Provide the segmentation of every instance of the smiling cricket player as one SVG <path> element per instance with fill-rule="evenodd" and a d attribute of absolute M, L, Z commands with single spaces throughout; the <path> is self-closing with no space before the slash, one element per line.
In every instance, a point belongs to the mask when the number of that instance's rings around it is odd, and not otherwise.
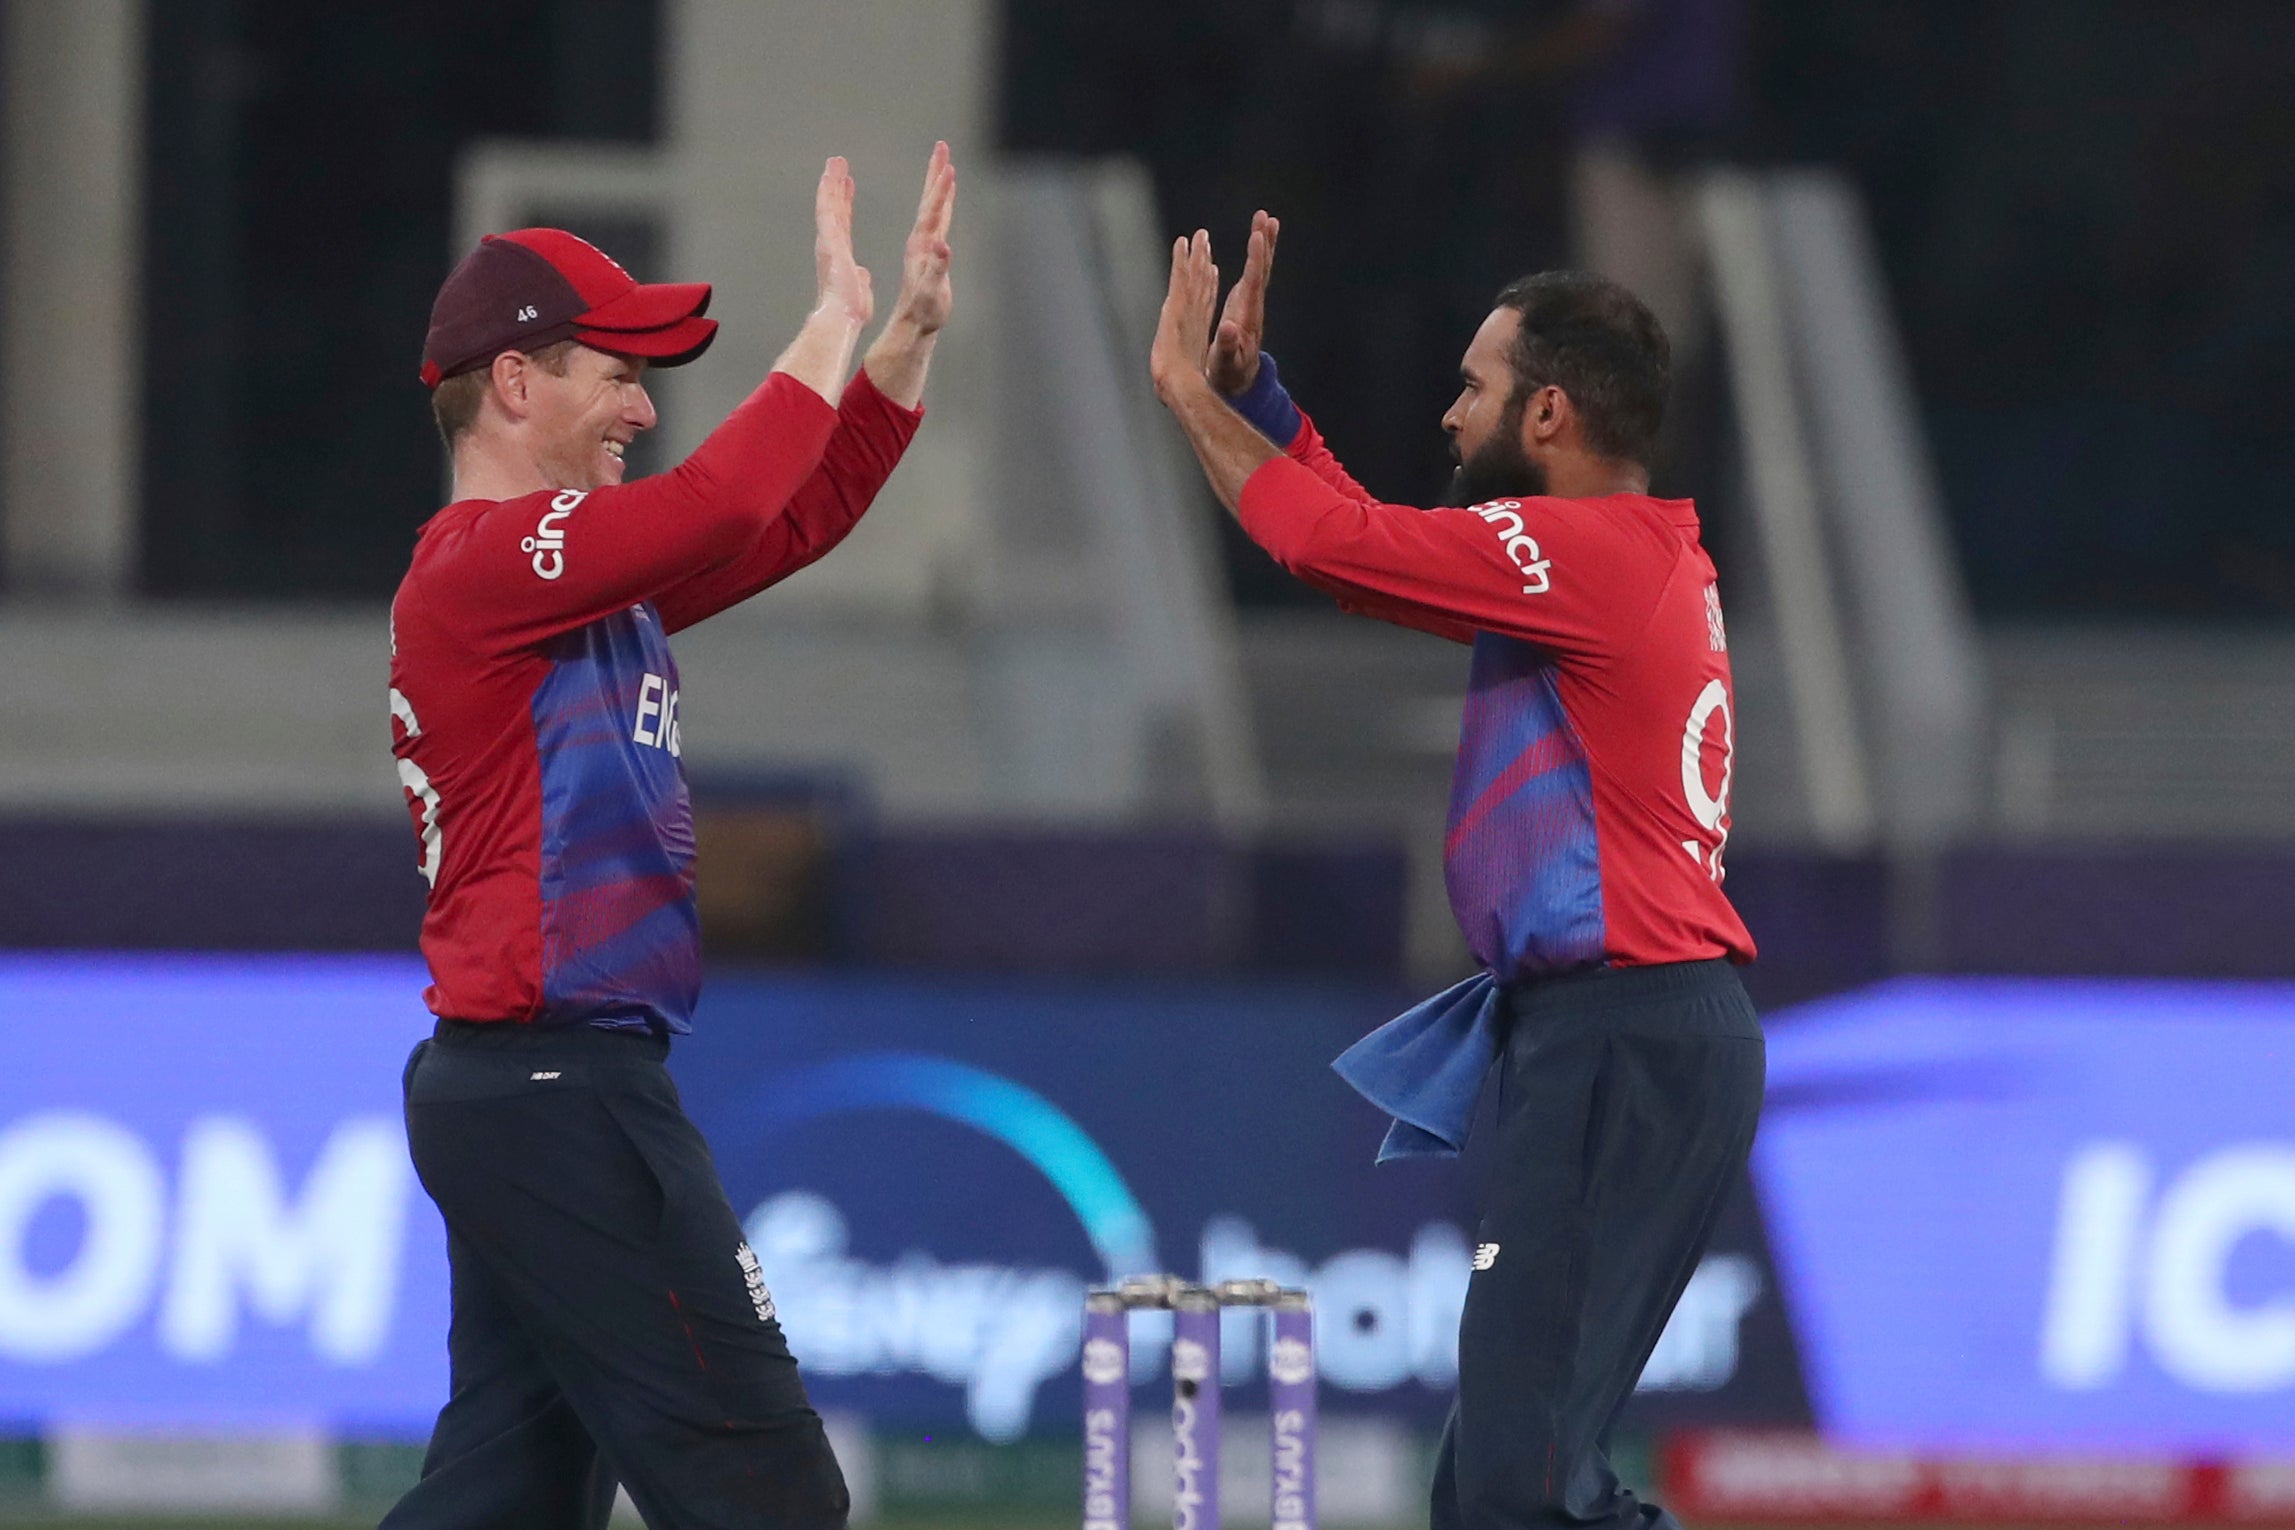
<path fill-rule="evenodd" d="M 852 257 L 853 183 L 841 158 L 829 161 L 815 195 L 817 303 L 764 382 L 677 468 L 625 484 L 625 449 L 655 423 L 646 370 L 695 360 L 715 335 L 705 284 L 639 284 L 601 252 L 562 230 L 529 229 L 487 238 L 449 275 L 435 302 L 422 371 L 453 465 L 453 500 L 423 527 L 391 611 L 393 745 L 431 891 L 421 936 L 437 1030 L 409 1059 L 405 1104 L 412 1157 L 449 1233 L 452 1385 L 417 1483 L 383 1522 L 389 1530 L 599 1530 L 621 1482 L 654 1530 L 845 1524 L 849 1496 L 738 1220 L 663 1065 L 673 1036 L 689 1031 L 701 960 L 674 634 L 754 595 L 832 550 L 865 512 L 916 431 L 929 363 L 948 312 L 954 173 L 945 144 L 935 148 L 890 318 L 849 382 L 850 357 L 875 308 L 869 276 Z"/>

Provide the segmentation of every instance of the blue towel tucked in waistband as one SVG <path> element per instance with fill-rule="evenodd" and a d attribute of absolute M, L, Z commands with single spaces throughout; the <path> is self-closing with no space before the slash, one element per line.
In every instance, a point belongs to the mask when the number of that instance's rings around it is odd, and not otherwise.
<path fill-rule="evenodd" d="M 1378 1163 L 1408 1157 L 1456 1155 L 1463 1146 L 1482 1081 L 1499 1053 L 1501 990 L 1492 974 L 1484 972 L 1454 985 L 1386 1023 L 1343 1052 L 1331 1065 L 1352 1087 L 1395 1119 L 1377 1154 Z"/>

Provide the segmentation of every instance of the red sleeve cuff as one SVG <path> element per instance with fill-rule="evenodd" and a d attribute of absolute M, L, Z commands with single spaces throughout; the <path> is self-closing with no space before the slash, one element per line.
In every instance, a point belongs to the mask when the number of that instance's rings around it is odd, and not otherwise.
<path fill-rule="evenodd" d="M 849 419 L 880 422 L 898 431 L 903 443 L 914 434 L 926 413 L 921 404 L 913 408 L 898 403 L 881 391 L 864 368 L 859 369 L 844 391 L 840 414 Z"/>
<path fill-rule="evenodd" d="M 776 371 L 770 374 L 761 388 L 752 397 L 760 400 L 771 399 L 794 413 L 791 423 L 803 426 L 826 423 L 833 424 L 837 409 L 808 385 L 788 373 Z"/>
<path fill-rule="evenodd" d="M 1287 455 L 1296 458 L 1319 436 L 1311 419 L 1303 410 L 1298 410 L 1299 423 L 1290 440 L 1282 445 Z"/>

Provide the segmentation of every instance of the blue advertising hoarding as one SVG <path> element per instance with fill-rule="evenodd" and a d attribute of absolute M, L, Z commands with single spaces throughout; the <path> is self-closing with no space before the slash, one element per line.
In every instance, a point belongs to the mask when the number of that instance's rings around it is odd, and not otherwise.
<path fill-rule="evenodd" d="M 0 1421 L 249 1428 L 327 1423 L 351 1431 L 405 1433 L 445 1395 L 443 1233 L 407 1162 L 399 1099 L 399 1072 L 420 1029 L 418 965 L 394 958 L 0 957 L 0 1005 L 11 1018 L 0 1040 Z"/>
<path fill-rule="evenodd" d="M 1075 1362 L 1086 1283 L 1161 1269 L 1214 1278 L 1266 1275 L 1313 1282 L 1323 1300 L 1322 1374 L 1339 1392 L 1437 1411 L 1455 1373 L 1454 1332 L 1469 1260 L 1463 1187 L 1455 1171 L 1424 1165 L 1398 1176 L 1368 1172 L 1383 1121 L 1322 1064 L 1393 1010 L 1393 996 L 1360 988 L 1194 982 L 1088 987 L 1077 983 L 827 978 L 719 984 L 708 1029 L 685 1045 L 678 1073 L 690 1112 L 708 1135 L 818 1396 L 904 1425 L 947 1425 L 952 1388 L 973 1430 L 1008 1439 L 1044 1417 L 1065 1428 L 1076 1415 Z M 1240 1312 L 1229 1317 L 1224 1364 L 1238 1384 L 1259 1369 L 1257 1326 Z M 1144 1380 L 1163 1352 L 1144 1317 L 1135 1350 Z"/>
<path fill-rule="evenodd" d="M 1455 1325 L 1467 1278 L 1477 1162 L 1370 1165 L 1383 1124 L 1324 1064 L 1398 1000 L 1377 988 L 1218 981 L 1109 983 L 828 974 L 717 978 L 672 1069 L 713 1150 L 818 1400 L 900 1429 L 1073 1432 L 1081 1295 L 1087 1284 L 1141 1269 L 1306 1281 L 1317 1294 L 1326 1406 L 1438 1418 L 1455 1374 Z M 2295 988 L 2225 985 L 1928 979 L 1896 981 L 1771 1017 L 1772 1095 L 1741 1225 L 1724 1229 L 1644 1379 L 1645 1419 L 1776 1422 L 1802 1406 L 1843 1438 L 1915 1445 L 2261 1451 L 2295 1448 Z M 425 1030 L 419 964 L 392 958 L 0 957 L 0 999 L 18 1019 L 0 1039 L 0 1421 L 223 1427 L 321 1424 L 349 1433 L 419 1437 L 444 1393 L 445 1268 L 438 1220 L 406 1165 L 396 1089 L 406 1050 Z M 1238 1383 L 1256 1366 L 1258 1335 L 1236 1314 L 1225 1353 Z M 1162 1348 L 1144 1331 L 1135 1351 L 1145 1380 Z"/>
<path fill-rule="evenodd" d="M 1864 1443 L 1949 1448 L 2045 1447 L 2285 1453 L 2295 1442 L 2295 990 L 2283 985 L 1907 978 L 1801 1008 L 1773 1031 L 1769 1102 L 1756 1152 L 1756 1183 L 1819 1419 L 1832 1434 Z"/>

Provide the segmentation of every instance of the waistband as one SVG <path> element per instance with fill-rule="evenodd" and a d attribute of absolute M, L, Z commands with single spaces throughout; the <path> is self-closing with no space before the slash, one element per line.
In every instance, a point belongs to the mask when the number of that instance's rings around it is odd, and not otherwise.
<path fill-rule="evenodd" d="M 1733 964 L 1723 957 L 1697 961 L 1640 966 L 1595 967 L 1509 985 L 1503 989 L 1507 1012 L 1517 1021 L 1713 998 L 1751 1010 Z"/>
<path fill-rule="evenodd" d="M 475 1022 L 448 1018 L 437 1021 L 432 1038 L 434 1044 L 452 1051 L 475 1054 L 500 1053 L 521 1057 L 578 1059 L 594 1063 L 661 1063 L 669 1054 L 669 1039 L 654 1032 L 612 1029 L 586 1024 L 543 1026 L 511 1021 Z"/>

